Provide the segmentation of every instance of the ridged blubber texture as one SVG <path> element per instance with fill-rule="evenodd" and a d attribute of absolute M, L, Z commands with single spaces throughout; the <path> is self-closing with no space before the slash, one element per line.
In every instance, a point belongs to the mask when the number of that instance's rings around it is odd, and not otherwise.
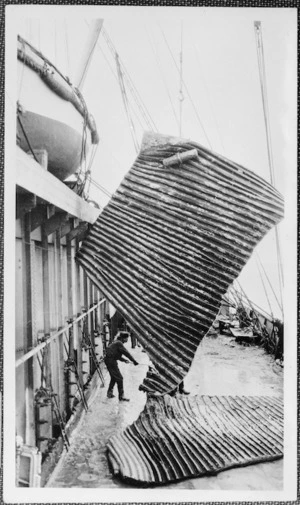
<path fill-rule="evenodd" d="M 149 392 L 165 393 L 174 389 L 187 373 L 199 344 L 217 315 L 222 298 L 229 286 L 239 274 L 259 241 L 283 217 L 283 201 L 281 195 L 269 184 L 252 172 L 194 143 L 160 135 L 146 136 L 139 155 L 118 189 L 93 226 L 77 255 L 77 260 L 90 277 L 127 321 L 148 354 L 154 366 L 148 373 L 141 388 Z M 178 162 L 165 166 L 164 161 L 179 153 Z M 196 150 L 196 158 L 186 159 L 186 152 Z"/>
<path fill-rule="evenodd" d="M 283 456 L 283 404 L 281 399 L 273 397 L 236 397 L 214 396 L 172 397 L 166 395 L 162 397 L 148 399 L 144 410 L 133 424 L 125 429 L 122 433 L 111 438 L 108 443 L 108 456 L 114 474 L 137 485 L 159 485 L 183 479 L 213 474 L 229 468 L 278 459 Z"/>

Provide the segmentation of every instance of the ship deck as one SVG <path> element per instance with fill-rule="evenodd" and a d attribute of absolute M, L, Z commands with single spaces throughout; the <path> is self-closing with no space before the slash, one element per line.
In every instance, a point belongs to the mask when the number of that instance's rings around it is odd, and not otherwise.
<path fill-rule="evenodd" d="M 117 398 L 106 399 L 107 377 L 105 388 L 98 388 L 93 403 L 72 437 L 70 452 L 63 455 L 48 483 L 47 487 L 66 488 L 76 487 L 118 489 L 131 487 L 118 479 L 113 477 L 109 468 L 106 455 L 106 444 L 109 438 L 133 422 L 139 415 L 145 404 L 145 394 L 137 389 L 146 373 L 149 362 L 147 356 L 139 346 L 132 351 L 128 342 L 129 349 L 141 365 L 136 367 L 130 364 L 120 364 L 124 377 L 125 393 L 132 400 L 127 404 L 119 404 Z M 200 345 L 191 368 L 185 380 L 185 387 L 193 395 L 254 395 L 283 396 L 283 369 L 274 362 L 274 358 L 258 347 L 237 344 L 234 338 L 223 335 L 205 337 Z M 210 490 L 281 490 L 283 485 L 283 458 L 272 462 L 260 463 L 240 468 L 235 468 L 221 472 L 217 475 L 190 479 L 164 486 L 169 489 Z"/>

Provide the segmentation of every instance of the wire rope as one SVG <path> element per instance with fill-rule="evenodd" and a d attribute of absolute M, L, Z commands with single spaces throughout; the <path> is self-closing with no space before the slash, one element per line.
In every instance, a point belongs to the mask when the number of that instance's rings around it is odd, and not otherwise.
<path fill-rule="evenodd" d="M 124 76 L 124 80 L 128 86 L 131 93 L 138 106 L 141 113 L 147 125 L 151 130 L 156 129 L 155 125 L 149 113 L 138 92 L 125 66 L 119 56 L 120 67 Z M 105 40 L 110 51 L 115 58 L 118 53 L 115 47 L 106 30 L 102 28 L 102 33 L 104 40 Z"/>
<path fill-rule="evenodd" d="M 165 77 L 162 71 L 157 53 L 156 48 L 155 50 L 154 44 L 149 32 L 145 26 L 146 33 L 147 32 L 149 43 L 154 55 L 156 63 L 158 67 L 161 78 L 165 87 L 166 92 L 168 96 L 172 111 L 174 115 L 177 126 L 179 127 L 179 122 L 171 96 L 166 82 Z"/>
<path fill-rule="evenodd" d="M 253 303 L 249 298 L 242 287 L 238 280 L 237 279 L 237 283 L 250 308 L 252 309 L 256 316 L 257 322 L 258 322 L 261 329 L 262 331 L 263 329 L 263 328 L 256 311 Z M 256 306 L 261 313 L 261 310 L 256 304 Z M 273 320 L 273 315 L 271 312 L 271 317 Z"/>
<path fill-rule="evenodd" d="M 257 263 L 263 271 L 266 278 L 274 296 L 279 307 L 283 315 L 283 307 L 280 303 L 277 297 L 273 286 L 267 274 L 262 262 L 258 253 L 256 252 L 257 259 Z"/>
<path fill-rule="evenodd" d="M 24 126 L 21 120 L 19 114 L 18 116 L 18 120 L 19 122 L 24 136 L 30 150 L 35 160 L 35 161 L 39 163 L 39 162 L 35 154 L 28 137 L 25 130 Z"/>
<path fill-rule="evenodd" d="M 69 51 L 68 36 L 67 23 L 65 17 L 64 19 L 64 23 L 65 31 L 64 29 L 65 35 L 65 48 L 66 52 L 67 68 L 67 75 L 70 76 L 70 58 Z"/>
<path fill-rule="evenodd" d="M 216 128 L 220 143 L 224 153 L 225 153 L 225 150 L 218 123 L 212 102 L 205 77 L 201 70 L 201 66 L 199 54 L 198 50 L 194 42 L 192 35 L 190 33 L 190 39 L 196 55 L 196 58 L 201 75 L 204 86 L 210 107 L 212 115 Z"/>
<path fill-rule="evenodd" d="M 263 279 L 263 277 L 261 271 L 260 266 L 258 262 L 257 260 L 257 263 L 258 269 L 260 276 L 261 280 L 265 293 L 267 300 L 269 306 L 270 312 L 273 318 L 273 312 L 272 308 L 268 294 L 265 283 Z"/>
<path fill-rule="evenodd" d="M 184 80 L 183 81 L 183 85 L 191 104 L 194 111 L 197 119 L 206 139 L 207 143 L 212 150 L 212 146 L 205 129 L 200 117 L 197 109 L 195 105 L 188 88 Z M 181 69 L 179 69 L 175 59 L 162 28 L 159 25 L 164 40 L 176 68 L 179 73 Z"/>
<path fill-rule="evenodd" d="M 268 101 L 266 81 L 266 76 L 264 56 L 263 43 L 261 27 L 261 22 L 255 22 L 254 25 L 257 44 L 257 52 L 259 72 L 261 93 L 262 95 L 262 101 L 264 118 L 266 135 L 267 143 L 267 148 L 271 183 L 275 188 L 275 174 L 274 169 L 272 148 L 270 127 L 269 114 Z"/>
<path fill-rule="evenodd" d="M 182 85 L 183 87 L 183 26 L 181 21 L 181 45 L 179 58 L 180 58 L 179 79 L 179 135 L 181 138 L 182 134 L 182 123 L 183 105 L 184 97 L 183 90 Z"/>
<path fill-rule="evenodd" d="M 138 153 L 140 148 L 138 142 L 134 124 L 131 115 L 127 96 L 126 91 L 124 84 L 123 75 L 119 60 L 119 59 L 117 52 L 115 56 L 116 60 L 117 70 L 118 72 L 119 82 L 122 94 L 123 102 L 131 134 L 135 148 L 137 154 Z"/>
<path fill-rule="evenodd" d="M 254 307 L 263 315 L 268 318 L 272 320 L 273 316 L 263 309 L 257 304 L 251 300 L 250 299 L 246 294 L 240 283 L 236 281 L 239 285 L 240 287 L 239 291 L 233 284 L 232 288 L 239 297 L 239 301 L 243 304 L 243 300 L 247 301 L 248 304 L 251 308 Z"/>
<path fill-rule="evenodd" d="M 111 197 L 112 197 L 112 193 L 111 193 L 103 186 L 98 183 L 98 182 L 91 178 L 91 184 L 92 184 L 103 192 L 106 196 Z"/>

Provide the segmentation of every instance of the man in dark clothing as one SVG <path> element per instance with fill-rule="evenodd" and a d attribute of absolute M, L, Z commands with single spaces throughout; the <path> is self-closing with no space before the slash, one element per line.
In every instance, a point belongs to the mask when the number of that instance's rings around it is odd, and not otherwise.
<path fill-rule="evenodd" d="M 130 400 L 124 397 L 123 377 L 119 369 L 117 361 L 122 361 L 128 363 L 129 361 L 122 357 L 124 355 L 132 361 L 134 365 L 138 365 L 138 363 L 132 356 L 126 348 L 125 349 L 124 343 L 128 341 L 128 332 L 119 331 L 119 335 L 116 340 L 109 345 L 106 351 L 105 363 L 109 372 L 111 378 L 109 386 L 107 393 L 108 398 L 114 398 L 113 389 L 116 382 L 118 387 L 119 401 L 128 401 Z"/>

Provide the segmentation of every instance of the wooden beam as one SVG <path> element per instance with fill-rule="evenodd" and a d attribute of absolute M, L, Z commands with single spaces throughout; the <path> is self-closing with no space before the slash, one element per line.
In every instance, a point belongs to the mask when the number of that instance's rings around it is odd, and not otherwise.
<path fill-rule="evenodd" d="M 68 220 L 69 219 L 69 215 L 67 213 L 63 212 L 58 212 L 53 215 L 43 224 L 44 232 L 47 236 L 53 233 L 60 228 L 63 227 Z"/>
<path fill-rule="evenodd" d="M 89 312 L 91 313 L 87 316 L 89 319 L 89 329 L 90 339 L 93 347 L 95 348 L 94 329 L 94 312 Z M 90 309 L 93 305 L 93 285 L 91 281 L 89 281 L 89 307 Z M 96 369 L 95 364 L 92 359 L 91 364 L 91 373 L 94 373 Z"/>
<path fill-rule="evenodd" d="M 23 242 L 24 246 L 23 251 L 25 263 L 24 276 L 24 290 L 25 296 L 24 303 L 26 307 L 25 312 L 24 331 L 25 349 L 30 350 L 33 346 L 33 331 L 32 318 L 33 314 L 32 307 L 32 270 L 31 239 L 30 235 L 31 229 L 31 222 L 30 213 L 27 213 L 24 218 L 23 223 Z M 36 446 L 35 424 L 34 403 L 34 368 L 33 358 L 31 357 L 27 362 L 25 366 L 25 398 L 26 420 L 26 427 L 25 442 L 27 445 Z"/>
<path fill-rule="evenodd" d="M 71 243 L 67 242 L 66 248 L 67 262 L 67 296 L 68 318 L 70 322 L 73 318 L 73 289 L 72 266 L 72 250 Z M 69 357 L 73 360 L 74 354 L 74 333 L 73 328 L 69 328 Z"/>
<path fill-rule="evenodd" d="M 86 238 L 89 228 L 85 230 L 78 234 L 76 238 L 77 238 L 78 244 L 84 240 Z M 80 246 L 78 246 L 77 251 L 79 247 Z"/>
<path fill-rule="evenodd" d="M 57 231 L 55 238 L 55 251 L 56 273 L 56 287 L 57 313 L 57 317 L 58 327 L 62 327 L 64 323 L 63 316 L 63 304 L 62 281 L 62 257 L 59 231 Z M 59 368 L 58 372 L 59 380 L 58 379 L 59 387 L 60 410 L 63 415 L 66 403 L 66 394 L 64 368 L 65 361 L 64 358 L 64 336 L 57 339 L 58 353 L 58 358 Z"/>
<path fill-rule="evenodd" d="M 71 319 L 73 318 L 73 291 L 72 270 L 72 250 L 71 243 L 67 242 L 66 250 L 67 258 L 67 288 L 68 310 L 68 318 Z"/>
<path fill-rule="evenodd" d="M 60 237 L 62 238 L 68 235 L 72 230 L 72 223 L 70 222 L 66 222 L 62 227 L 60 231 Z M 68 243 L 68 240 L 67 241 Z"/>
<path fill-rule="evenodd" d="M 81 325 L 76 324 L 77 336 L 77 363 L 79 380 L 82 387 L 84 382 L 83 379 L 82 369 L 83 371 L 82 362 L 82 338 Z M 77 317 L 81 312 L 81 293 L 80 270 L 80 266 L 76 261 L 75 266 L 75 278 L 76 300 L 76 307 Z M 77 238 L 76 239 L 76 249 L 79 246 Z"/>
<path fill-rule="evenodd" d="M 36 195 L 28 193 L 24 193 L 20 194 L 17 193 L 16 198 L 16 219 L 18 219 L 31 210 L 36 207 Z"/>
<path fill-rule="evenodd" d="M 37 204 L 37 205 L 31 212 L 31 232 L 32 232 L 37 228 L 43 224 L 47 219 L 47 206 L 45 205 Z"/>
<path fill-rule="evenodd" d="M 45 337 L 50 336 L 50 284 L 49 261 L 49 253 L 48 238 L 46 233 L 44 229 L 42 229 L 42 270 L 43 292 L 43 305 L 44 327 L 44 333 Z M 47 387 L 51 387 L 52 382 L 51 377 L 52 373 L 51 366 L 51 345 L 46 346 L 45 373 L 45 379 Z"/>
<path fill-rule="evenodd" d="M 82 222 L 75 228 L 70 231 L 66 236 L 67 241 L 72 241 L 73 239 L 78 237 L 78 235 L 82 236 L 83 232 L 84 234 L 87 232 L 88 228 L 88 224 L 84 222 Z"/>
<path fill-rule="evenodd" d="M 53 175 L 47 171 L 42 169 L 40 165 L 17 146 L 16 161 L 16 185 L 24 189 L 61 209 L 75 217 L 77 217 L 81 220 L 93 224 L 101 211 L 90 205 Z"/>

